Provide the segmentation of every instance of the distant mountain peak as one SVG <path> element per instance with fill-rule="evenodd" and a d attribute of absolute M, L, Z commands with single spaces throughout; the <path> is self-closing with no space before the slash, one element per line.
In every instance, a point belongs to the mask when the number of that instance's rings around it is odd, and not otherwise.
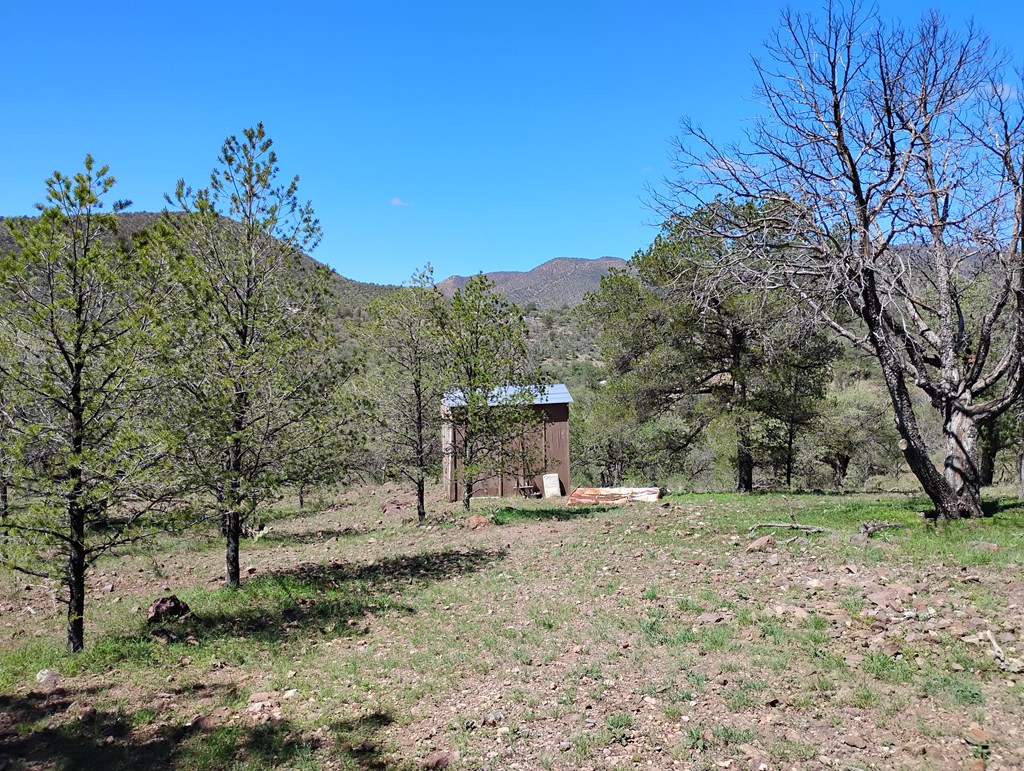
<path fill-rule="evenodd" d="M 529 271 L 496 271 L 485 274 L 495 285 L 495 289 L 522 307 L 532 303 L 541 309 L 546 309 L 577 305 L 581 303 L 586 293 L 599 288 L 601 278 L 613 268 L 625 267 L 628 263 L 621 258 L 605 256 L 593 259 L 566 257 L 558 257 L 547 261 Z M 439 282 L 438 287 L 444 295 L 449 297 L 468 282 L 468 277 L 455 275 Z"/>

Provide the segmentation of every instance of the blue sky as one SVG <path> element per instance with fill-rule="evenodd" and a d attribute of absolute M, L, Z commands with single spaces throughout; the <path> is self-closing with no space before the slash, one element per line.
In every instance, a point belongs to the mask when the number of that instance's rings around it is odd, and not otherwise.
<path fill-rule="evenodd" d="M 655 232 L 643 201 L 645 187 L 668 175 L 667 148 L 681 115 L 691 115 L 715 136 L 733 136 L 755 112 L 751 59 L 776 23 L 783 3 L 622 1 L 310 2 L 34 2 L 15 0 L 3 8 L 3 111 L 0 115 L 0 214 L 28 214 L 44 194 L 43 180 L 55 169 L 74 172 L 90 152 L 117 177 L 116 197 L 133 199 L 135 210 L 158 210 L 178 178 L 202 187 L 225 137 L 262 120 L 275 143 L 283 173 L 300 175 L 300 194 L 313 202 L 325 235 L 314 256 L 352 279 L 399 284 L 428 261 L 438 277 L 492 270 L 526 270 L 554 257 L 628 256 L 651 241 Z M 957 25 L 972 17 L 1001 45 L 1012 46 L 1024 25 L 1024 3 L 882 2 L 883 15 L 912 21 L 935 6 Z M 799 1 L 791 7 L 819 11 L 824 3 Z"/>

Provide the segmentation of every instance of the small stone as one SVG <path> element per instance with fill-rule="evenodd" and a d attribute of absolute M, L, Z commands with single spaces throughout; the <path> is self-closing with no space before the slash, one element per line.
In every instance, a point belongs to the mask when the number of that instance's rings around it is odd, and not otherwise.
<path fill-rule="evenodd" d="M 495 727 L 504 720 L 504 714 L 499 710 L 498 710 L 487 713 L 482 720 L 483 725 L 490 727 Z"/>
<path fill-rule="evenodd" d="M 439 750 L 428 756 L 424 762 L 423 767 L 427 769 L 446 769 L 452 762 L 458 758 L 458 753 L 443 750 Z"/>
<path fill-rule="evenodd" d="M 695 621 L 699 625 L 709 625 L 718 623 L 724 620 L 724 616 L 719 613 L 704 613 L 699 615 Z"/>
<path fill-rule="evenodd" d="M 983 729 L 982 726 L 976 723 L 971 723 L 968 729 L 967 736 L 967 741 L 972 744 L 977 745 L 986 745 L 990 742 L 991 738 L 990 734 Z"/>
<path fill-rule="evenodd" d="M 845 737 L 844 742 L 846 745 L 862 750 L 867 748 L 867 742 L 859 736 L 855 735 L 852 735 Z"/>
<path fill-rule="evenodd" d="M 57 686 L 60 679 L 59 674 L 56 670 L 44 669 L 38 672 L 35 678 L 37 683 L 44 686 L 52 688 Z"/>
<path fill-rule="evenodd" d="M 769 534 L 755 540 L 746 547 L 746 552 L 766 551 L 770 548 L 775 545 L 776 541 L 773 535 Z"/>

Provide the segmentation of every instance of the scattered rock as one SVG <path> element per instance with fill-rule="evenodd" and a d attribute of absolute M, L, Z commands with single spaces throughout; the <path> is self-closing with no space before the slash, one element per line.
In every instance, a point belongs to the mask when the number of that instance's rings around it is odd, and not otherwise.
<path fill-rule="evenodd" d="M 60 680 L 59 671 L 48 669 L 43 669 L 38 672 L 35 678 L 36 682 L 39 684 L 49 688 L 54 688 L 59 684 Z"/>
<path fill-rule="evenodd" d="M 844 738 L 844 743 L 849 746 L 858 749 L 866 749 L 868 745 L 866 741 L 862 737 L 855 735 L 851 735 Z"/>
<path fill-rule="evenodd" d="M 179 619 L 187 617 L 191 612 L 188 605 L 174 595 L 153 600 L 147 611 L 147 624 L 159 623 L 169 619 Z"/>
<path fill-rule="evenodd" d="M 707 625 L 719 623 L 724 620 L 724 616 L 719 613 L 710 612 L 701 614 L 696 618 L 695 623 L 698 625 Z"/>
<path fill-rule="evenodd" d="M 222 706 L 205 715 L 198 718 L 192 722 L 192 726 L 201 730 L 207 730 L 219 727 L 229 722 L 232 715 L 231 709 L 225 706 Z"/>
<path fill-rule="evenodd" d="M 770 534 L 761 537 L 749 544 L 746 548 L 746 552 L 751 553 L 749 552 L 767 551 L 776 544 L 776 538 Z"/>
<path fill-rule="evenodd" d="M 990 742 L 991 736 L 978 723 L 971 723 L 968 729 L 966 737 L 967 741 L 973 745 L 984 746 Z"/>
<path fill-rule="evenodd" d="M 166 644 L 173 642 L 177 642 L 179 638 L 172 631 L 162 628 L 150 630 L 150 635 L 159 642 Z"/>
<path fill-rule="evenodd" d="M 459 755 L 457 751 L 451 751 L 439 750 L 428 756 L 424 762 L 423 767 L 426 769 L 446 769 L 453 762 L 458 759 Z"/>

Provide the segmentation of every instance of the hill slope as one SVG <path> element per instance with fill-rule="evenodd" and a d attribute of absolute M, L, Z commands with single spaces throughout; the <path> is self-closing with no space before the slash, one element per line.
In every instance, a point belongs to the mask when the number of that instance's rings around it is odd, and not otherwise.
<path fill-rule="evenodd" d="M 569 258 L 562 257 L 550 260 L 529 271 L 503 271 L 487 273 L 487 277 L 495 283 L 495 289 L 523 307 L 532 303 L 542 310 L 579 305 L 586 293 L 598 289 L 601 279 L 610 269 L 626 267 L 626 260 L 614 257 L 603 257 L 595 259 Z M 437 284 L 442 292 L 449 297 L 468 282 L 468 277 L 452 276 Z"/>
<path fill-rule="evenodd" d="M 346 278 L 335 271 L 330 269 L 329 280 L 329 291 L 337 301 L 339 310 L 342 316 L 356 316 L 376 297 L 397 288 L 390 285 L 381 285 L 361 282 Z M 118 214 L 119 230 L 122 236 L 130 236 L 156 224 L 161 215 L 153 212 L 138 212 Z M 5 217 L 0 217 L 0 254 L 13 249 L 16 245 L 5 224 Z M 322 264 L 308 255 L 303 255 L 299 270 L 303 273 L 314 270 Z"/>

